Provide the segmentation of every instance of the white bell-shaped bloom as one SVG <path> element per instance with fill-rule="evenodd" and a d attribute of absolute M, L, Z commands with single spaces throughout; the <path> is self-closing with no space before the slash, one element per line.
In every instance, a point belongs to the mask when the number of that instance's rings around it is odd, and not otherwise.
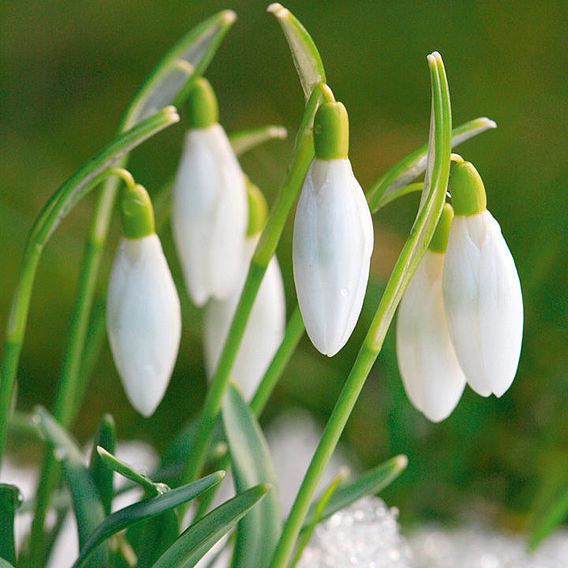
<path fill-rule="evenodd" d="M 308 335 L 316 348 L 325 355 L 333 356 L 345 345 L 353 330 L 360 314 L 368 280 L 371 256 L 373 248 L 373 229 L 371 215 L 361 187 L 355 177 L 349 159 L 313 160 L 306 176 L 296 212 L 293 242 L 293 260 L 294 276 L 299 305 Z"/>
<path fill-rule="evenodd" d="M 247 400 L 251 398 L 284 337 L 285 321 L 285 296 L 281 273 L 276 257 L 273 257 L 268 266 L 253 306 L 232 371 L 232 375 L 241 388 L 243 395 Z M 250 261 L 258 240 L 257 236 L 247 238 L 245 246 L 245 259 L 237 288 L 231 296 L 225 300 L 211 300 L 206 306 L 204 325 L 204 343 L 206 366 L 209 377 L 214 373 L 221 352 L 244 285 Z"/>
<path fill-rule="evenodd" d="M 445 264 L 443 283 L 443 293 L 450 334 L 458 359 L 470 386 L 480 395 L 488 396 L 492 393 L 500 397 L 509 387 L 514 379 L 520 355 L 523 329 L 523 308 L 520 282 L 513 258 L 502 235 L 499 224 L 486 209 L 474 215 L 458 215 L 457 210 L 451 229 Z"/>
<path fill-rule="evenodd" d="M 144 417 L 152 414 L 164 396 L 178 354 L 181 332 L 181 319 L 179 298 L 158 237 L 154 233 L 142 238 L 132 239 L 122 238 L 114 263 L 109 284 L 107 300 L 107 329 L 114 360 L 130 402 Z"/>
<path fill-rule="evenodd" d="M 198 305 L 204 305 L 209 298 L 224 299 L 234 293 L 242 267 L 243 250 L 247 221 L 247 200 L 243 173 L 223 128 L 216 123 L 204 128 L 191 129 L 187 133 L 181 161 L 173 190 L 172 219 L 174 239 L 181 263 L 186 285 L 193 301 Z"/>
<path fill-rule="evenodd" d="M 414 405 L 419 410 L 431 421 L 438 422 L 448 417 L 459 402 L 466 383 L 466 379 L 461 369 L 449 336 L 443 299 L 442 284 L 444 265 L 444 253 L 427 250 L 400 303 L 396 330 L 397 336 L 397 354 L 400 372 L 407 395 Z"/>

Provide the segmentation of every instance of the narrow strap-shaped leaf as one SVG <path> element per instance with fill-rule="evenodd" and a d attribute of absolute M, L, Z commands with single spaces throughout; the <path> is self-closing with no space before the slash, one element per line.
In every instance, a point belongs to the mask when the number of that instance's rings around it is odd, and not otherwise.
<path fill-rule="evenodd" d="M 240 568 L 261 568 L 267 564 L 272 555 L 281 530 L 281 511 L 275 483 L 276 481 L 268 447 L 257 421 L 251 410 L 234 384 L 231 384 L 224 398 L 222 415 L 225 433 L 233 466 L 233 473 L 237 493 L 262 483 L 270 483 L 273 488 L 269 495 L 248 515 L 238 524 L 234 553 L 234 564 Z"/>
<path fill-rule="evenodd" d="M 287 9 L 277 2 L 269 5 L 267 10 L 272 13 L 278 19 L 287 40 L 306 100 L 309 98 L 315 86 L 320 83 L 326 83 L 326 77 L 322 59 L 312 38 L 305 28 L 295 16 Z"/>
<path fill-rule="evenodd" d="M 331 498 L 348 474 L 348 470 L 346 468 L 335 476 L 335 477 L 323 493 L 313 505 L 313 514 L 310 521 L 301 534 L 294 557 L 291 563 L 291 568 L 295 567 L 300 559 L 304 550 L 311 540 L 313 533 L 317 525 L 323 520 L 323 516 Z"/>
<path fill-rule="evenodd" d="M 110 514 L 112 508 L 113 488 L 113 470 L 106 467 L 97 451 L 97 447 L 101 447 L 111 453 L 115 451 L 115 426 L 114 421 L 111 415 L 105 414 L 101 420 L 91 455 L 90 468 L 91 474 L 103 506 L 106 516 Z"/>
<path fill-rule="evenodd" d="M 429 144 L 425 144 L 408 155 L 392 167 L 371 186 L 367 192 L 367 199 L 372 212 L 376 211 L 394 199 L 390 194 L 397 189 L 408 184 L 425 172 L 427 163 Z M 485 117 L 480 117 L 458 126 L 452 131 L 451 140 L 451 148 L 455 147 L 469 139 L 497 126 L 493 120 Z"/>
<path fill-rule="evenodd" d="M 114 534 L 137 523 L 154 517 L 172 509 L 197 497 L 222 480 L 225 472 L 220 471 L 193 482 L 152 498 L 144 500 L 124 508 L 107 517 L 95 530 L 81 548 L 80 555 L 72 567 L 77 568 L 82 565 L 97 546 Z"/>
<path fill-rule="evenodd" d="M 160 483 L 155 483 L 146 475 L 137 471 L 131 466 L 110 453 L 102 447 L 98 446 L 96 450 L 100 458 L 103 465 L 111 471 L 115 471 L 124 477 L 134 482 L 142 487 L 146 493 L 152 496 L 168 491 L 168 487 Z"/>
<path fill-rule="evenodd" d="M 35 414 L 39 428 L 53 450 L 56 459 L 62 463 L 66 481 L 72 496 L 74 511 L 77 523 L 80 547 L 82 548 L 96 528 L 104 519 L 104 511 L 95 485 L 79 448 L 69 435 L 49 413 L 44 408 L 37 408 Z M 108 561 L 106 548 L 101 547 L 92 561 L 93 566 L 105 566 Z"/>
<path fill-rule="evenodd" d="M 395 264 L 372 324 L 372 329 L 368 335 L 368 340 L 372 337 L 369 347 L 372 352 L 380 349 L 399 302 L 427 248 L 437 225 L 444 203 L 449 178 L 451 147 L 451 109 L 448 84 L 442 59 L 439 53 L 433 52 L 428 58 L 431 80 L 432 99 L 431 122 L 426 174 L 420 209 L 416 217 L 407 240 Z"/>
<path fill-rule="evenodd" d="M 154 568 L 192 568 L 210 550 L 212 546 L 234 527 L 236 523 L 252 509 L 255 505 L 271 488 L 267 485 L 259 485 L 239 494 L 215 509 L 184 531 L 176 541 L 158 560 L 154 565 Z"/>
<path fill-rule="evenodd" d="M 276 139 L 285 139 L 287 136 L 287 131 L 285 127 L 273 125 L 267 125 L 265 126 L 242 130 L 230 134 L 229 139 L 232 147 L 236 155 L 239 156 L 256 147 L 268 141 Z"/>
<path fill-rule="evenodd" d="M 60 223 L 70 211 L 93 186 L 93 181 L 106 170 L 118 162 L 121 158 L 143 142 L 167 127 L 180 121 L 176 108 L 170 106 L 145 119 L 132 128 L 116 138 L 83 166 L 70 178 L 65 182 L 51 198 L 41 213 L 32 230 L 32 237 L 34 242 L 44 244 L 54 232 Z"/>
<path fill-rule="evenodd" d="M 318 523 L 328 518 L 338 511 L 347 507 L 361 498 L 370 495 L 376 495 L 394 481 L 402 472 L 406 468 L 408 461 L 405 455 L 399 455 L 370 470 L 351 483 L 338 488 L 333 494 L 319 516 Z M 313 522 L 314 518 L 317 514 L 317 504 L 312 505 L 304 523 L 302 530 L 307 530 Z"/>
<path fill-rule="evenodd" d="M 15 564 L 16 560 L 16 555 L 14 533 L 14 522 L 17 509 L 22 501 L 22 497 L 18 488 L 13 485 L 1 483 L 0 486 L 0 558 Z"/>
<path fill-rule="evenodd" d="M 231 10 L 225 10 L 218 13 L 194 27 L 182 38 L 160 62 L 148 78 L 130 105 L 123 126 L 127 128 L 166 106 L 180 103 L 191 86 L 191 82 L 201 75 L 210 62 L 224 37 L 236 19 L 236 13 Z"/>

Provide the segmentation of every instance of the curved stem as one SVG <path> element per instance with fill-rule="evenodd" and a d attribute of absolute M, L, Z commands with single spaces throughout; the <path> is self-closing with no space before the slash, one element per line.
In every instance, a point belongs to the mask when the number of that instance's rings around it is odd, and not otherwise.
<path fill-rule="evenodd" d="M 20 275 L 7 325 L 4 353 L 1 370 L 0 395 L 0 464 L 2 459 L 11 400 L 23 341 L 26 328 L 32 291 L 38 264 L 45 246 L 62 220 L 83 197 L 111 174 L 107 170 L 116 164 L 120 157 L 156 133 L 179 120 L 177 113 L 173 107 L 169 107 L 142 121 L 136 126 L 114 140 L 83 166 L 53 194 L 34 223 L 29 235 L 22 263 Z"/>
<path fill-rule="evenodd" d="M 247 278 L 214 375 L 204 403 L 196 436 L 188 457 L 180 482 L 187 483 L 197 478 L 205 462 L 213 430 L 221 405 L 223 396 L 229 383 L 231 371 L 238 351 L 255 298 L 270 260 L 274 254 L 282 233 L 286 220 L 300 190 L 305 176 L 314 154 L 312 128 L 313 118 L 321 100 L 331 92 L 325 85 L 317 85 L 308 101 L 296 141 L 295 155 L 285 183 L 281 189 L 259 241 L 251 262 Z"/>
<path fill-rule="evenodd" d="M 297 495 L 271 562 L 270 568 L 284 568 L 288 566 L 299 534 L 317 488 L 371 369 L 379 354 L 397 306 L 428 245 L 436 226 L 443 207 L 449 175 L 451 144 L 451 113 L 448 88 L 442 61 L 438 53 L 428 57 L 432 83 L 433 117 L 427 176 L 428 187 L 411 232 L 390 277 L 373 320 L 350 373 L 338 398 Z"/>

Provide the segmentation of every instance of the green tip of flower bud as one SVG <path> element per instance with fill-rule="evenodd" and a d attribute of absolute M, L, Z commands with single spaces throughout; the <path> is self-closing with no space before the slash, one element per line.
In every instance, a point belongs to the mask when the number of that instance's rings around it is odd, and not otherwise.
<path fill-rule="evenodd" d="M 439 253 L 446 253 L 451 225 L 454 215 L 454 209 L 448 202 L 443 206 L 442 212 L 435 231 L 431 240 L 429 247 L 431 251 Z"/>
<path fill-rule="evenodd" d="M 196 82 L 189 94 L 188 99 L 189 116 L 188 120 L 190 128 L 196 129 L 209 127 L 218 122 L 218 105 L 216 96 L 208 80 L 202 77 L 196 80 Z"/>
<path fill-rule="evenodd" d="M 479 174 L 473 164 L 464 160 L 463 162 L 453 162 L 451 168 L 449 186 L 449 191 L 452 197 L 452 204 L 456 215 L 467 216 L 474 215 L 483 212 L 486 208 L 486 194 L 483 182 Z"/>
<path fill-rule="evenodd" d="M 137 184 L 132 187 L 125 187 L 121 193 L 120 210 L 124 235 L 130 239 L 139 239 L 155 233 L 155 225 L 153 208 L 151 200 L 147 192 L 143 186 Z"/>
<path fill-rule="evenodd" d="M 339 102 L 329 102 L 321 105 L 316 114 L 314 121 L 314 136 L 315 154 L 317 158 L 322 160 L 343 159 L 348 158 L 349 140 L 349 124 L 347 111 L 344 105 Z"/>
<path fill-rule="evenodd" d="M 268 206 L 264 196 L 259 188 L 247 178 L 245 180 L 247 190 L 248 208 L 248 219 L 247 236 L 251 236 L 258 235 L 264 228 L 268 215 Z"/>

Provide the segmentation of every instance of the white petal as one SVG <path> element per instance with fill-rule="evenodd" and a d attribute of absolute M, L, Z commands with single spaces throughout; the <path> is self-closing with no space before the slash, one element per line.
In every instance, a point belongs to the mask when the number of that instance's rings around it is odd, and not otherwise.
<path fill-rule="evenodd" d="M 446 258 L 443 288 L 450 333 L 460 364 L 470 385 L 475 391 L 484 396 L 494 393 L 499 397 L 508 389 L 514 378 L 518 364 L 522 340 L 523 312 L 520 283 L 513 259 L 501 233 L 499 225 L 488 211 L 472 216 L 456 216 L 452 225 Z"/>
<path fill-rule="evenodd" d="M 234 378 L 240 386 L 246 399 L 250 399 L 254 393 L 284 336 L 285 318 L 285 298 L 281 272 L 275 256 L 270 262 L 254 303 L 232 372 Z M 246 259 L 237 290 L 227 300 L 212 300 L 207 305 L 205 313 L 205 322 L 204 345 L 207 370 L 210 378 L 214 372 L 245 281 L 248 266 L 257 242 L 257 238 L 248 238 L 245 248 Z"/>
<path fill-rule="evenodd" d="M 107 329 L 114 360 L 129 399 L 134 407 L 146 417 L 152 414 L 165 394 L 178 353 L 181 333 L 181 322 L 179 298 L 158 237 L 151 235 L 138 240 L 122 239 L 114 263 L 110 279 L 107 300 Z"/>
<path fill-rule="evenodd" d="M 307 331 L 312 342 L 319 351 L 329 356 L 336 354 L 348 340 L 359 317 L 366 289 L 373 246 L 373 230 L 371 216 L 362 189 L 354 176 L 349 160 L 336 160 L 322 161 L 315 159 L 307 174 L 297 208 L 294 228 L 293 251 L 294 276 L 299 304 Z"/>
<path fill-rule="evenodd" d="M 186 285 L 193 300 L 198 305 L 203 305 L 211 296 L 222 300 L 234 292 L 241 269 L 242 251 L 248 219 L 248 210 L 244 176 L 224 131 L 218 123 L 208 128 L 191 130 L 187 134 L 182 157 L 173 191 L 172 220 L 174 238 L 183 269 Z"/>
<path fill-rule="evenodd" d="M 451 343 L 448 331 L 442 293 L 442 275 L 445 255 L 428 251 L 425 255 L 406 291 L 400 304 L 397 323 L 397 352 L 399 367 L 407 395 L 417 409 L 423 412 L 432 422 L 438 422 L 448 417 L 455 408 L 461 397 L 466 381 Z"/>

